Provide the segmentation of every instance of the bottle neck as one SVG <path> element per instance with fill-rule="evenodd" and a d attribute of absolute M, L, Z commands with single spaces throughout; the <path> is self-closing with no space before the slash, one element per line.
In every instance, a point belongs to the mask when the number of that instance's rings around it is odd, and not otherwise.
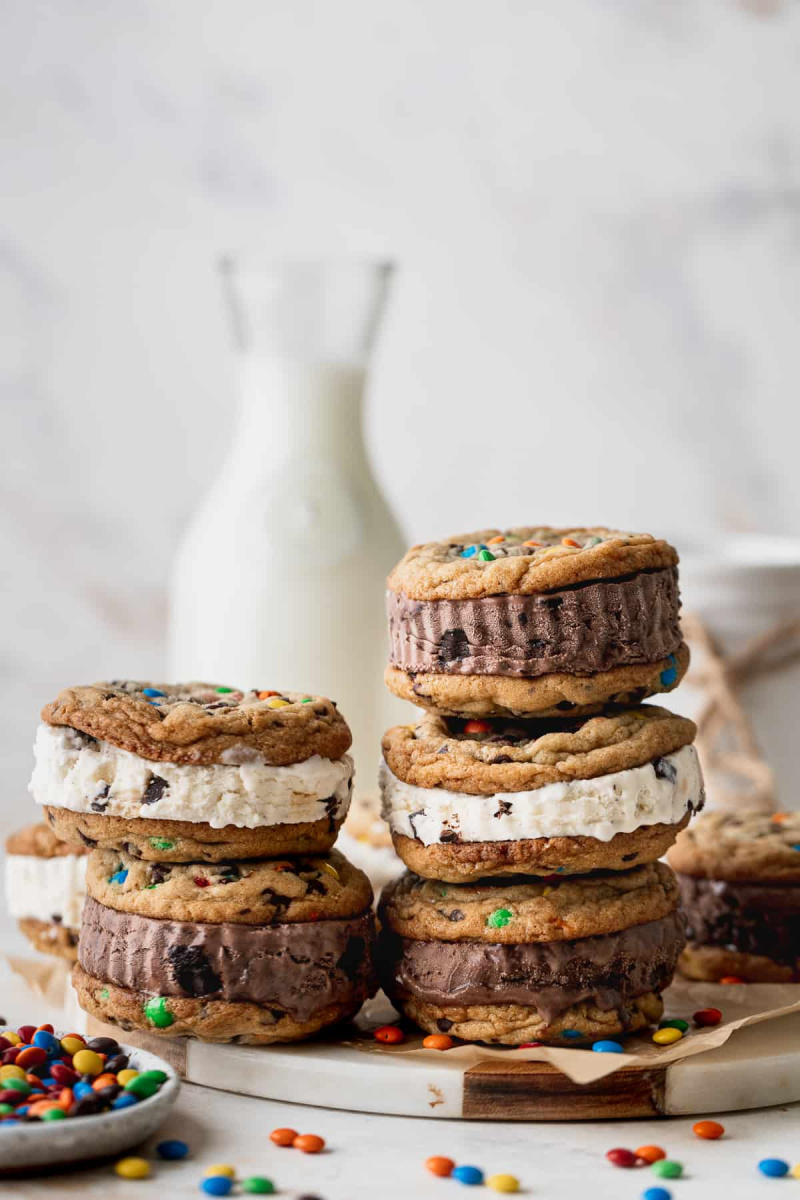
<path fill-rule="evenodd" d="M 366 462 L 362 423 L 365 371 L 362 367 L 323 362 L 307 362 L 247 353 L 241 364 L 239 414 L 231 457 L 239 468 L 255 461 L 272 465 L 295 456 L 314 457 L 345 468 L 359 466 Z"/>

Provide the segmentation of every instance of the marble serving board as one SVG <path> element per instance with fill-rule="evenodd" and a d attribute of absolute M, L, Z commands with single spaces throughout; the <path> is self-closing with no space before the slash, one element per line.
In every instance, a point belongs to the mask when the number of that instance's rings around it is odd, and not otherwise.
<path fill-rule="evenodd" d="M 670 1065 L 626 1068 L 591 1084 L 576 1084 L 549 1063 L 488 1061 L 466 1068 L 443 1052 L 435 1061 L 399 1054 L 367 1054 L 356 1042 L 322 1041 L 267 1047 L 204 1044 L 183 1038 L 172 1041 L 146 1034 L 125 1033 L 125 1040 L 161 1054 L 187 1082 L 240 1094 L 336 1109 L 395 1115 L 492 1120 L 547 1121 L 641 1118 L 725 1112 L 783 1104 L 800 1099 L 800 1013 L 737 1030 L 723 1046 Z M 119 1035 L 119 1031 L 89 1019 L 88 1028 L 94 1034 Z"/>

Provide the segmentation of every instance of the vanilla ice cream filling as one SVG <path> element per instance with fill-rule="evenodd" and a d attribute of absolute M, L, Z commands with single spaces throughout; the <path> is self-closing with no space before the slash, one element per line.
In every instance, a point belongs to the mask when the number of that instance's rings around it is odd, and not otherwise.
<path fill-rule="evenodd" d="M 349 807 L 354 769 L 349 755 L 333 760 L 315 755 L 299 763 L 284 766 L 268 765 L 260 754 L 245 747 L 229 753 L 230 762 L 210 765 L 180 765 L 148 760 L 67 727 L 41 724 L 34 745 L 35 764 L 29 788 L 37 804 L 120 817 L 202 822 L 219 829 L 228 825 L 250 828 L 344 818 Z"/>
<path fill-rule="evenodd" d="M 47 858 L 36 856 L 9 854 L 5 861 L 5 893 L 7 910 L 14 919 L 31 918 L 50 923 L 55 920 L 72 929 L 79 929 L 85 896 L 86 855 L 63 855 Z"/>
<path fill-rule="evenodd" d="M 380 771 L 382 810 L 392 832 L 419 840 L 426 846 L 443 842 L 486 842 L 542 838 L 587 836 L 606 843 L 619 833 L 629 833 L 644 825 L 679 823 L 689 810 L 698 810 L 703 804 L 703 782 L 697 754 L 691 745 L 636 768 L 592 778 L 553 783 L 534 790 L 475 795 L 411 785 L 398 779 L 383 760 Z"/>

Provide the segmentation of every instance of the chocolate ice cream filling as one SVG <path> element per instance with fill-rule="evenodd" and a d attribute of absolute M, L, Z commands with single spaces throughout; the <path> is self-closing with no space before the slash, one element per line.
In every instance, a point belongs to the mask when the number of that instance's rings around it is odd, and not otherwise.
<path fill-rule="evenodd" d="M 544 943 L 494 944 L 479 942 L 451 942 L 398 939 L 392 951 L 399 956 L 390 968 L 389 990 L 399 990 L 437 1006 L 494 1005 L 521 1005 L 533 1007 L 550 1024 L 574 1004 L 587 1001 L 604 1011 L 617 1010 L 648 992 L 660 992 L 671 980 L 679 954 L 685 943 L 682 916 L 675 914 L 612 934 L 575 940 Z"/>
<path fill-rule="evenodd" d="M 450 674 L 534 677 L 552 673 L 591 674 L 619 666 L 656 662 L 676 652 L 680 645 L 678 576 L 675 567 L 615 579 L 583 583 L 555 591 L 525 595 L 504 595 L 464 600 L 419 601 L 389 590 L 387 597 L 391 664 L 411 673 L 428 672 Z"/>
<path fill-rule="evenodd" d="M 303 1022 L 332 1004 L 358 1004 L 371 995 L 373 924 L 371 912 L 350 919 L 258 926 L 194 923 L 151 918 L 110 909 L 89 898 L 85 906 L 78 952 L 79 963 L 89 975 L 116 986 L 162 995 L 255 1003 L 280 1010 Z"/>
<path fill-rule="evenodd" d="M 800 961 L 800 884 L 732 883 L 678 874 L 681 900 L 688 922 L 687 935 L 690 941 L 748 954 L 765 956 L 778 963 L 792 965 Z"/>

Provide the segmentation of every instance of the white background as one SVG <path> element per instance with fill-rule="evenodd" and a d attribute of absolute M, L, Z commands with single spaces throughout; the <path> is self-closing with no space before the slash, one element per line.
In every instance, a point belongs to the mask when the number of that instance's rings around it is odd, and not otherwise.
<path fill-rule="evenodd" d="M 107 676 L 159 674 L 162 665 L 166 574 L 182 526 L 219 461 L 236 395 L 232 353 L 215 262 L 231 246 L 389 254 L 402 264 L 369 398 L 369 433 L 376 468 L 411 540 L 493 523 L 599 521 L 683 537 L 739 528 L 797 530 L 797 375 L 800 254 L 800 8 L 794 4 L 728 0 L 337 0 L 336 4 L 303 0 L 6 0 L 0 11 L 0 392 L 2 403 L 0 668 L 6 701 L 0 735 L 2 824 L 23 802 L 35 713 L 63 684 Z"/>

